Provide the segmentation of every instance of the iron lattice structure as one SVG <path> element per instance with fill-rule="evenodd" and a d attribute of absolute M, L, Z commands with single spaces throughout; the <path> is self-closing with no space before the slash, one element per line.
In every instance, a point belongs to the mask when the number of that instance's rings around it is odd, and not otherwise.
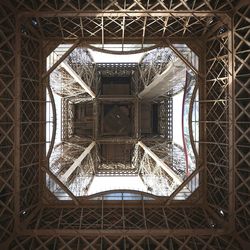
<path fill-rule="evenodd" d="M 1 120 L 0 183 L 0 249 L 204 249 L 249 249 L 250 234 L 249 167 L 249 132 L 250 126 L 249 95 L 250 83 L 249 76 L 250 62 L 249 25 L 250 7 L 248 1 L 212 1 L 202 0 L 184 1 L 180 0 L 165 2 L 160 0 L 152 1 L 59 1 L 55 0 L 41 1 L 1 1 L 0 38 L 1 61 L 0 72 L 0 116 Z M 75 47 L 82 41 L 88 48 L 92 42 L 102 44 L 102 50 L 108 42 L 119 41 L 125 49 L 127 43 L 140 43 L 143 51 L 143 44 L 157 41 L 161 44 L 186 43 L 195 51 L 202 56 L 199 75 L 199 85 L 202 92 L 200 102 L 200 126 L 202 130 L 199 143 L 203 145 L 202 159 L 200 163 L 203 167 L 202 173 L 203 181 L 201 187 L 202 195 L 186 201 L 173 201 L 171 195 L 166 203 L 140 200 L 131 203 L 124 200 L 111 204 L 103 198 L 95 201 L 81 201 L 74 197 L 72 202 L 61 202 L 45 189 L 43 184 L 45 176 L 42 167 L 46 164 L 45 149 L 45 88 L 49 71 L 45 72 L 45 57 L 59 44 L 66 40 L 74 42 Z"/>

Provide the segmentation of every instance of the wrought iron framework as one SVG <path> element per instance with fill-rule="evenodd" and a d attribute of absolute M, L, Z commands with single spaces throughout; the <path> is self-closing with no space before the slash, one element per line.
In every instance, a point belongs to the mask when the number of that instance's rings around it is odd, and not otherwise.
<path fill-rule="evenodd" d="M 0 8 L 0 52 L 1 63 L 0 70 L 0 132 L 0 249 L 7 249 L 151 249 L 248 249 L 250 239 L 249 200 L 249 130 L 250 126 L 249 97 L 250 82 L 249 78 L 250 62 L 249 25 L 250 7 L 248 1 L 209 1 L 203 0 L 186 1 L 178 0 L 167 3 L 160 0 L 152 1 L 86 1 L 24 1 L 1 1 Z M 126 43 L 141 43 L 140 51 L 146 50 L 142 44 L 152 43 L 156 40 L 170 46 L 177 41 L 186 43 L 193 49 L 205 53 L 200 63 L 199 85 L 203 91 L 199 103 L 201 109 L 199 122 L 202 129 L 199 143 L 203 145 L 202 160 L 199 164 L 204 168 L 202 188 L 203 194 L 201 198 L 173 202 L 173 195 L 165 204 L 147 199 L 141 194 L 141 200 L 130 202 L 124 199 L 111 204 L 105 194 L 101 195 L 101 200 L 79 200 L 70 191 L 68 194 L 72 201 L 61 202 L 42 188 L 45 175 L 42 167 L 46 165 L 45 148 L 45 106 L 46 102 L 45 89 L 48 75 L 43 76 L 45 69 L 44 58 L 59 44 L 67 40 L 77 44 L 82 41 L 88 48 L 92 42 L 102 44 L 101 50 L 105 50 L 105 45 L 110 42 L 123 44 L 123 51 L 118 53 L 126 53 Z M 187 182 L 195 176 L 191 175 Z"/>

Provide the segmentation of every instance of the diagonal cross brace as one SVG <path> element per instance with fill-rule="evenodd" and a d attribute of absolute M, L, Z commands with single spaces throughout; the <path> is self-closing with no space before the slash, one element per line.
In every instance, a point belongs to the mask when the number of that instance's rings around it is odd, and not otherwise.
<path fill-rule="evenodd" d="M 64 182 L 66 182 L 69 177 L 74 171 L 81 163 L 86 157 L 90 152 L 95 145 L 95 144 L 94 140 L 82 153 L 74 162 L 66 172 L 61 176 L 61 180 Z"/>
<path fill-rule="evenodd" d="M 53 71 L 54 70 L 62 63 L 60 62 L 63 62 L 72 51 L 79 45 L 80 41 L 78 38 L 71 47 L 66 51 L 65 52 L 60 58 L 59 60 L 54 63 L 48 71 L 43 74 L 42 78 L 44 79 L 50 75 Z"/>
<path fill-rule="evenodd" d="M 72 68 L 69 64 L 63 61 L 60 65 L 71 75 L 76 82 L 80 84 L 80 86 L 82 86 L 87 93 L 93 98 L 95 98 L 95 94 L 91 89 L 82 79 Z"/>
<path fill-rule="evenodd" d="M 183 181 L 166 163 L 161 159 L 149 148 L 143 143 L 140 141 L 139 140 L 138 145 L 142 147 L 145 152 L 159 165 L 163 170 L 165 170 L 168 175 L 173 178 L 173 180 L 176 184 L 180 185 Z"/>

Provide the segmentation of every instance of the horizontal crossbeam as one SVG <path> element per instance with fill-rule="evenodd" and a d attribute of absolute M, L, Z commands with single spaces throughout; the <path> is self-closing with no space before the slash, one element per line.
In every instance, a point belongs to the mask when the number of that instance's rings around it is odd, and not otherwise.
<path fill-rule="evenodd" d="M 40 11 L 24 12 L 20 12 L 19 15 L 21 16 L 44 17 L 187 17 L 194 16 L 198 17 L 219 16 L 223 16 L 228 15 L 223 11 L 166 11 L 160 11 L 146 10 L 140 11 L 122 10 L 118 11 L 114 10 L 106 10 L 101 11 L 56 11 L 58 12 L 52 11 Z"/>

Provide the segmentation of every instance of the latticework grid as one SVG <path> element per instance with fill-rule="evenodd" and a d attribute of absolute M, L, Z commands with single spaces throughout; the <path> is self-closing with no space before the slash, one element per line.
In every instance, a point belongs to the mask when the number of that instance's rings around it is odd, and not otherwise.
<path fill-rule="evenodd" d="M 0 94 L 1 140 L 0 163 L 0 245 L 2 249 L 185 249 L 241 249 L 249 247 L 250 236 L 249 219 L 249 129 L 250 125 L 249 102 L 249 22 L 250 8 L 248 4 L 226 0 L 222 1 L 171 1 L 168 5 L 159 0 L 151 4 L 147 1 L 131 1 L 125 5 L 120 1 L 44 1 L 13 1 L 1 1 L 0 37 L 1 65 Z M 44 132 L 45 124 L 44 107 L 45 103 L 44 84 L 45 80 L 41 77 L 44 69 L 43 54 L 43 47 L 69 40 L 84 38 L 87 47 L 92 42 L 104 45 L 110 41 L 122 43 L 135 42 L 142 44 L 158 40 L 159 43 L 181 41 L 190 44 L 198 37 L 206 43 L 206 69 L 204 69 L 206 82 L 199 80 L 204 92 L 200 103 L 202 114 L 200 122 L 203 132 L 200 143 L 203 147 L 201 164 L 205 168 L 203 188 L 203 200 L 194 199 L 185 203 L 171 203 L 162 208 L 162 204 L 146 201 L 139 201 L 129 204 L 125 201 L 117 202 L 112 209 L 107 201 L 102 201 L 73 203 L 56 201 L 52 194 L 41 188 L 45 175 L 40 169 L 45 163 L 45 141 Z M 103 13 L 98 17 L 95 13 Z"/>

